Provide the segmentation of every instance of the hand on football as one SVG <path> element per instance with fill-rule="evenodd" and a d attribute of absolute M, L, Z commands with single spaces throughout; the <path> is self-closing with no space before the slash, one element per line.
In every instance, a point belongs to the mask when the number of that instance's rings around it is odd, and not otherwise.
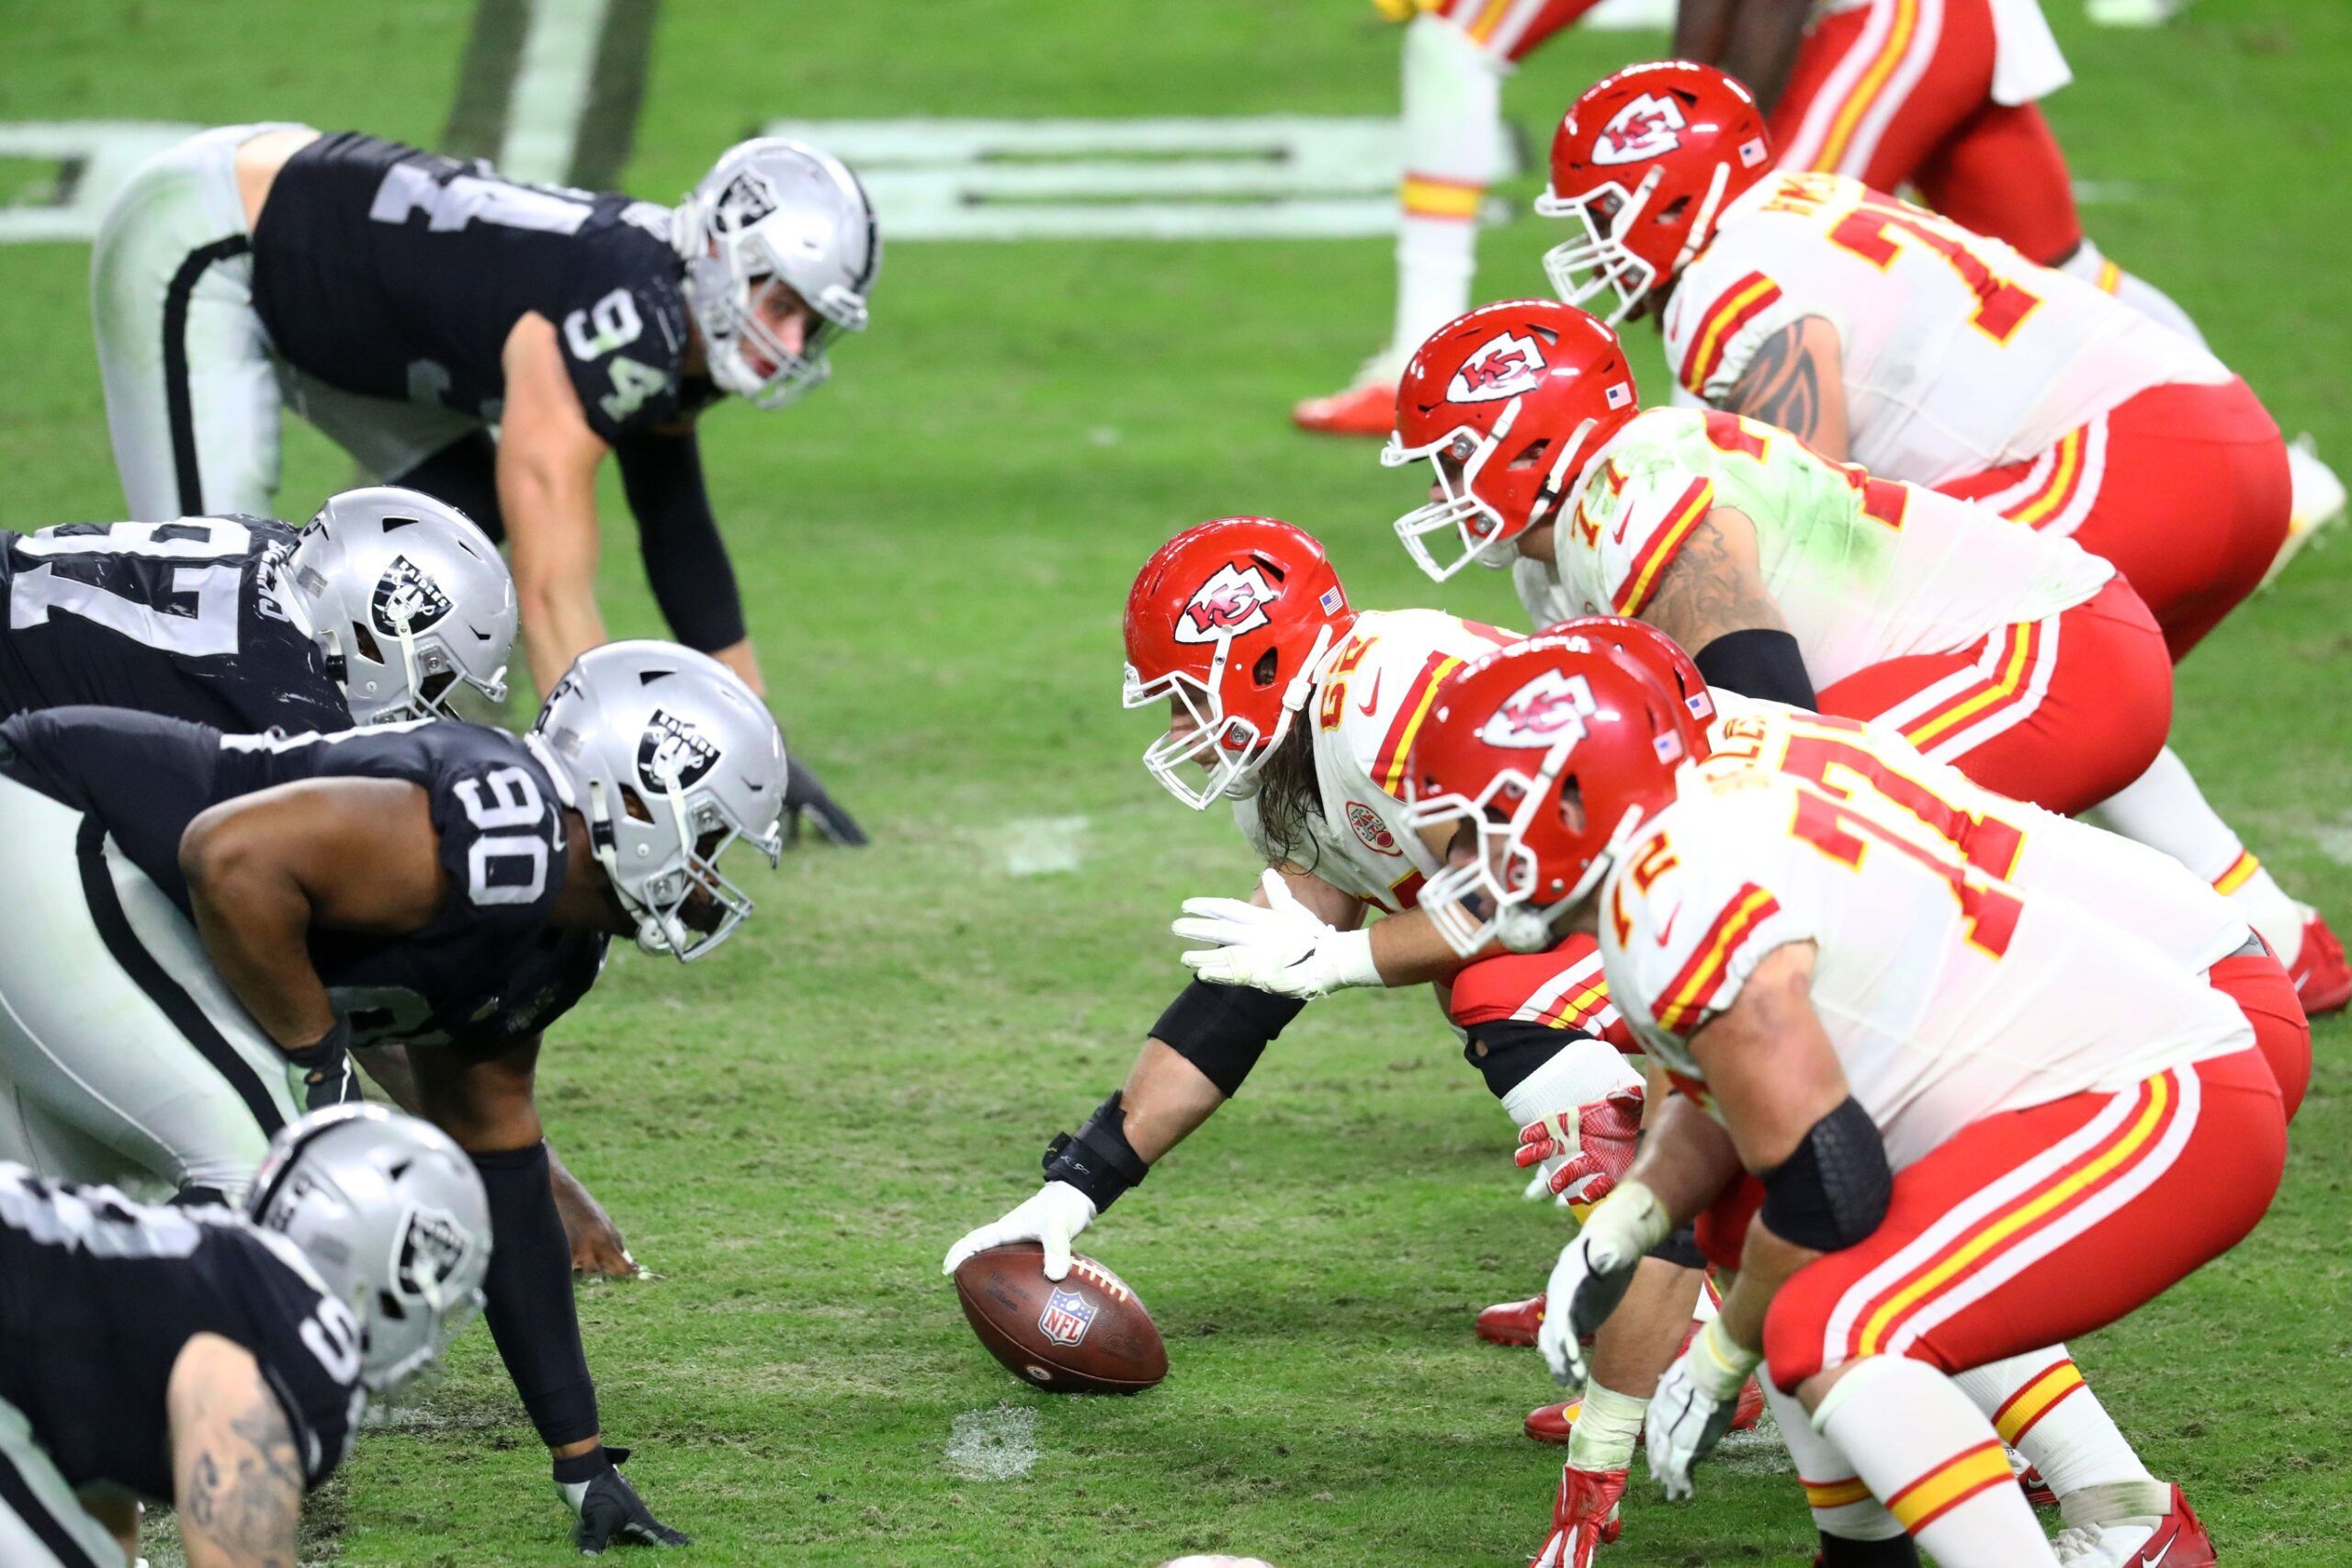
<path fill-rule="evenodd" d="M 1185 941 L 1212 944 L 1181 953 L 1182 962 L 1207 983 L 1242 987 L 1308 1000 L 1346 987 L 1378 983 L 1377 971 L 1371 965 L 1368 932 L 1340 932 L 1300 904 L 1278 872 L 1269 868 L 1261 881 L 1267 905 L 1227 897 L 1195 897 L 1183 901 L 1183 915 L 1171 924 L 1173 933 Z"/>
<path fill-rule="evenodd" d="M 1596 1204 L 1611 1191 L 1632 1164 L 1642 1119 L 1644 1094 L 1635 1087 L 1567 1112 L 1555 1113 L 1521 1129 L 1516 1162 L 1521 1168 L 1540 1167 L 1545 1191 L 1580 1204 Z M 1531 1181 L 1529 1197 L 1541 1196 Z"/>
<path fill-rule="evenodd" d="M 1044 1248 L 1043 1271 L 1047 1280 L 1058 1282 L 1066 1278 L 1071 1267 L 1071 1240 L 1088 1227 L 1098 1213 L 1093 1201 L 1068 1182 L 1051 1181 L 1000 1220 L 969 1232 L 950 1248 L 944 1261 L 943 1273 L 952 1277 L 964 1261 L 976 1253 L 991 1247 L 1035 1240 Z"/>
<path fill-rule="evenodd" d="M 1692 1473 L 1697 1462 L 1713 1451 L 1734 1423 L 1741 1389 L 1762 1358 L 1732 1341 L 1717 1319 L 1710 1320 L 1660 1381 L 1645 1419 L 1646 1449 L 1650 1469 L 1668 1500 L 1680 1501 L 1694 1495 Z"/>
<path fill-rule="evenodd" d="M 1640 1182 L 1626 1182 L 1591 1210 L 1576 1237 L 1563 1250 L 1547 1283 L 1547 1310 L 1536 1341 L 1558 1384 L 1581 1387 L 1589 1373 L 1581 1339 L 1596 1331 L 1624 1296 L 1642 1257 L 1668 1233 L 1671 1225 L 1653 1193 Z"/>

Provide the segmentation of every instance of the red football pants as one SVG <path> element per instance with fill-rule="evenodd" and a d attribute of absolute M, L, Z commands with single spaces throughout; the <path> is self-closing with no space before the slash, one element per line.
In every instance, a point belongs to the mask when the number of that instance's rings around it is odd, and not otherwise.
<path fill-rule="evenodd" d="M 2275 422 L 2242 380 L 2212 385 L 2169 384 L 2147 389 L 2029 459 L 1950 481 L 1937 488 L 2040 529 L 2061 532 L 2118 568 L 2153 614 L 2176 663 L 2259 584 L 2288 532 L 2291 498 L 2285 444 Z"/>
<path fill-rule="evenodd" d="M 2284 1115 L 2291 1121 L 2307 1088 L 2312 1066 L 2311 1030 L 2291 980 L 2275 957 L 2267 952 L 2225 957 L 2206 973 L 2207 983 L 2234 1000 L 2255 1032 L 2256 1047 L 2280 1090 Z M 1736 1271 L 1740 1268 L 1747 1229 L 1765 1195 L 1761 1183 L 1753 1176 L 1742 1175 L 1694 1223 L 1698 1244 L 1711 1264 L 1722 1270 Z"/>
<path fill-rule="evenodd" d="M 1445 0 L 1434 11 L 1462 28 L 1472 39 L 1497 57 L 1514 63 L 1598 4 L 1600 0 Z"/>
<path fill-rule="evenodd" d="M 1579 1032 L 1600 1039 L 1625 1054 L 1640 1054 L 1641 1048 L 1608 993 L 1596 938 L 1575 933 L 1549 951 L 1526 954 L 1501 954 L 1484 958 L 1457 973 L 1444 997 L 1450 1021 L 1464 1031 L 1483 1023 L 1510 1021 Z"/>
<path fill-rule="evenodd" d="M 1842 174 L 1893 194 L 1907 181 L 1916 185 L 1930 205 L 1969 229 L 2003 239 L 2034 261 L 2051 265 L 2077 248 L 2083 236 L 2063 155 L 2036 105 L 1996 105 L 1990 98 L 1996 46 L 1988 0 L 1872 0 L 1871 4 L 1825 17 L 1808 30 L 1769 125 L 1784 168 Z"/>
<path fill-rule="evenodd" d="M 1952 1373 L 2074 1338 L 2127 1314 L 2244 1238 L 2265 1213 L 2283 1174 L 2287 1128 L 2277 1085 L 2259 1052 L 2249 1050 L 2162 1073 L 2118 1094 L 2084 1094 L 1976 1122 L 1896 1176 L 1888 1214 L 1868 1240 L 1804 1267 L 1777 1293 L 1765 1325 L 1768 1370 L 1778 1386 L 1790 1393 L 1817 1372 L 1871 1354 L 1904 1355 Z"/>
<path fill-rule="evenodd" d="M 2144 605 L 2119 578 L 2089 601 L 2042 621 L 2010 625 L 1961 651 L 1896 658 L 1856 671 L 1817 694 L 1822 713 L 1891 725 L 1930 758 L 1951 763 L 1984 787 L 2069 816 L 2097 804 L 2143 775 L 2164 744 L 2171 717 L 2171 664 L 2162 634 Z"/>

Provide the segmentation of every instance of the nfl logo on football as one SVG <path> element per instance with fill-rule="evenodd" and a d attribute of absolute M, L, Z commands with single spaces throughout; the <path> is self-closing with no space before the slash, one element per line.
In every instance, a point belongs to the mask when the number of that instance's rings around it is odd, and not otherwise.
<path fill-rule="evenodd" d="M 1071 1348 L 1080 1344 L 1100 1309 L 1080 1292 L 1066 1289 L 1057 1289 L 1051 1294 L 1038 1320 L 1039 1329 L 1051 1343 Z"/>

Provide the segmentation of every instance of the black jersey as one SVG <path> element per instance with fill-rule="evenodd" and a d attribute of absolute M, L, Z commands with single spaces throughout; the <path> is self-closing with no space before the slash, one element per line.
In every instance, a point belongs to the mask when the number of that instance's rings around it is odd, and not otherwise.
<path fill-rule="evenodd" d="M 553 324 L 588 423 L 608 444 L 664 423 L 716 395 L 706 378 L 685 385 L 681 362 L 688 342 L 682 264 L 669 239 L 670 209 L 625 197 L 510 182 L 481 161 L 465 163 L 355 131 L 326 135 L 294 153 L 275 178 L 254 234 L 254 302 L 277 352 L 300 369 L 352 393 L 442 405 L 494 423 L 504 395 L 503 349 L 519 318 L 535 311 Z"/>
<path fill-rule="evenodd" d="M 195 1334 L 215 1333 L 251 1352 L 287 1416 L 309 1485 L 315 1486 L 342 1461 L 362 1409 L 358 1325 L 349 1307 L 328 1294 L 294 1245 L 221 1208 L 185 1208 L 136 1204 L 109 1188 L 46 1181 L 17 1166 L 0 1165 L 0 1397 L 24 1414 L 36 1438 L 74 1487 L 107 1482 L 159 1501 L 173 1497 L 167 1388 L 175 1359 Z"/>
<path fill-rule="evenodd" d="M 600 971 L 607 939 L 600 933 L 553 931 L 546 919 L 566 875 L 564 824 L 551 781 L 520 739 L 503 730 L 444 721 L 420 721 L 296 738 L 226 735 L 204 726 L 112 710 L 69 708 L 19 716 L 0 725 L 0 771 L 96 819 L 119 848 L 186 912 L 193 912 L 177 851 L 187 823 L 210 806 L 288 782 L 330 777 L 401 778 L 424 788 L 449 893 L 428 926 L 401 937 L 312 930 L 310 956 L 360 1045 L 393 1043 L 494 1052 L 542 1029 L 583 996 Z"/>
<path fill-rule="evenodd" d="M 346 729 L 353 723 L 345 695 L 328 673 L 323 652 L 289 617 L 277 591 L 278 573 L 300 536 L 287 525 L 242 515 L 153 523 L 71 524 L 24 535 L 0 531 L 0 715 L 76 704 L 133 708 L 243 732 L 276 728 L 292 732 Z"/>

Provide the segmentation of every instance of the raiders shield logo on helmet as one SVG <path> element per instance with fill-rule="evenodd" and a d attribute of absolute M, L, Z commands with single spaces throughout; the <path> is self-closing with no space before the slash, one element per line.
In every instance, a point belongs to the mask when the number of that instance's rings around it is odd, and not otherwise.
<path fill-rule="evenodd" d="M 1556 671 L 1546 671 L 1514 693 L 1478 730 L 1478 739 L 1487 745 L 1506 749 L 1546 750 L 1564 741 L 1580 740 L 1585 734 L 1583 717 L 1597 711 L 1589 683 L 1582 676 L 1566 676 Z"/>
<path fill-rule="evenodd" d="M 436 583 L 402 555 L 394 557 L 372 592 L 370 617 L 377 631 L 386 637 L 416 636 L 439 622 L 452 609 L 452 602 Z"/>
<path fill-rule="evenodd" d="M 648 790 L 666 795 L 673 788 L 688 789 L 705 776 L 719 758 L 717 747 L 698 734 L 691 724 L 658 708 L 650 717 L 639 748 L 637 765 L 639 779 Z"/>
<path fill-rule="evenodd" d="M 1617 165 L 1657 158 L 1681 146 L 1680 131 L 1689 127 L 1680 106 L 1671 97 L 1645 93 L 1623 106 L 1599 132 L 1591 156 L 1596 164 Z"/>
<path fill-rule="evenodd" d="M 1241 568 L 1228 562 L 1200 586 L 1180 613 L 1174 633 L 1178 643 L 1211 643 L 1230 636 L 1237 636 L 1270 624 L 1265 606 L 1280 596 L 1259 567 Z"/>
<path fill-rule="evenodd" d="M 412 1209 L 407 1216 L 397 1248 L 396 1284 L 409 1294 L 430 1295 L 455 1272 L 464 1260 L 469 1244 L 465 1230 L 453 1216 L 440 1210 Z"/>
<path fill-rule="evenodd" d="M 753 170 L 745 170 L 728 184 L 716 205 L 716 212 L 723 230 L 737 231 L 750 228 L 771 215 L 776 209 L 774 188 L 768 179 Z"/>
<path fill-rule="evenodd" d="M 1502 333 L 1480 345 L 1457 371 L 1447 387 L 1447 400 L 1457 403 L 1498 400 L 1519 396 L 1533 389 L 1546 364 L 1540 345 L 1532 336 Z"/>

